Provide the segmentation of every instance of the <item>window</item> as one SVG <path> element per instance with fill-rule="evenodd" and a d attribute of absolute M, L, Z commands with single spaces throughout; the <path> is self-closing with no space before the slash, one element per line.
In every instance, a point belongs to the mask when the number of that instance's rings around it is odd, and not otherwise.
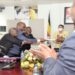
<path fill-rule="evenodd" d="M 6 32 L 6 26 L 0 26 L 0 32 Z"/>

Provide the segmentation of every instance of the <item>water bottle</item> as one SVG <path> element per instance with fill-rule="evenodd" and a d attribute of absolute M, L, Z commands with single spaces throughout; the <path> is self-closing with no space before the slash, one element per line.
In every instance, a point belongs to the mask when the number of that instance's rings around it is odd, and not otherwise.
<path fill-rule="evenodd" d="M 21 59 L 25 58 L 24 57 L 24 52 L 22 50 L 21 55 Z"/>
<path fill-rule="evenodd" d="M 40 71 L 39 70 L 37 64 L 35 64 L 33 72 L 33 75 L 40 75 Z"/>

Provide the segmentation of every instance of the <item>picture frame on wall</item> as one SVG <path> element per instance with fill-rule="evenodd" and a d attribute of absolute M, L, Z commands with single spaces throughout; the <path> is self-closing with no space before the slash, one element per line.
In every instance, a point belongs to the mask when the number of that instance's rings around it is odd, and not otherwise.
<path fill-rule="evenodd" d="M 73 24 L 73 22 L 71 16 L 71 7 L 65 7 L 64 10 L 64 24 Z"/>

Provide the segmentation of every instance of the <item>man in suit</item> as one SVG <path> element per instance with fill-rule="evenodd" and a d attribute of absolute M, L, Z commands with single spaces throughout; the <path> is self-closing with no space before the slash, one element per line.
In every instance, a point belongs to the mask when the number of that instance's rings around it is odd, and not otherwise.
<path fill-rule="evenodd" d="M 40 50 L 39 51 L 37 50 L 32 50 L 32 53 L 35 54 L 43 59 L 44 59 L 44 65 L 43 66 L 44 70 L 43 68 L 44 74 L 45 75 L 75 75 L 75 29 L 67 39 L 66 38 L 62 45 L 58 54 L 57 56 L 56 51 L 55 53 L 54 49 L 51 49 L 46 46 L 42 44 L 41 46 L 40 44 Z M 71 12 L 72 10 L 72 18 L 75 24 L 75 5 L 73 5 Z"/>

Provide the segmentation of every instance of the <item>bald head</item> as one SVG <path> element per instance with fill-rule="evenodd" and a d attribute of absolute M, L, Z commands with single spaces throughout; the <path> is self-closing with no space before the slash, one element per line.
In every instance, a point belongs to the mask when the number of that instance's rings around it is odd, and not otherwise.
<path fill-rule="evenodd" d="M 17 25 L 17 29 L 21 31 L 22 31 L 26 28 L 26 24 L 22 22 L 18 22 Z"/>

